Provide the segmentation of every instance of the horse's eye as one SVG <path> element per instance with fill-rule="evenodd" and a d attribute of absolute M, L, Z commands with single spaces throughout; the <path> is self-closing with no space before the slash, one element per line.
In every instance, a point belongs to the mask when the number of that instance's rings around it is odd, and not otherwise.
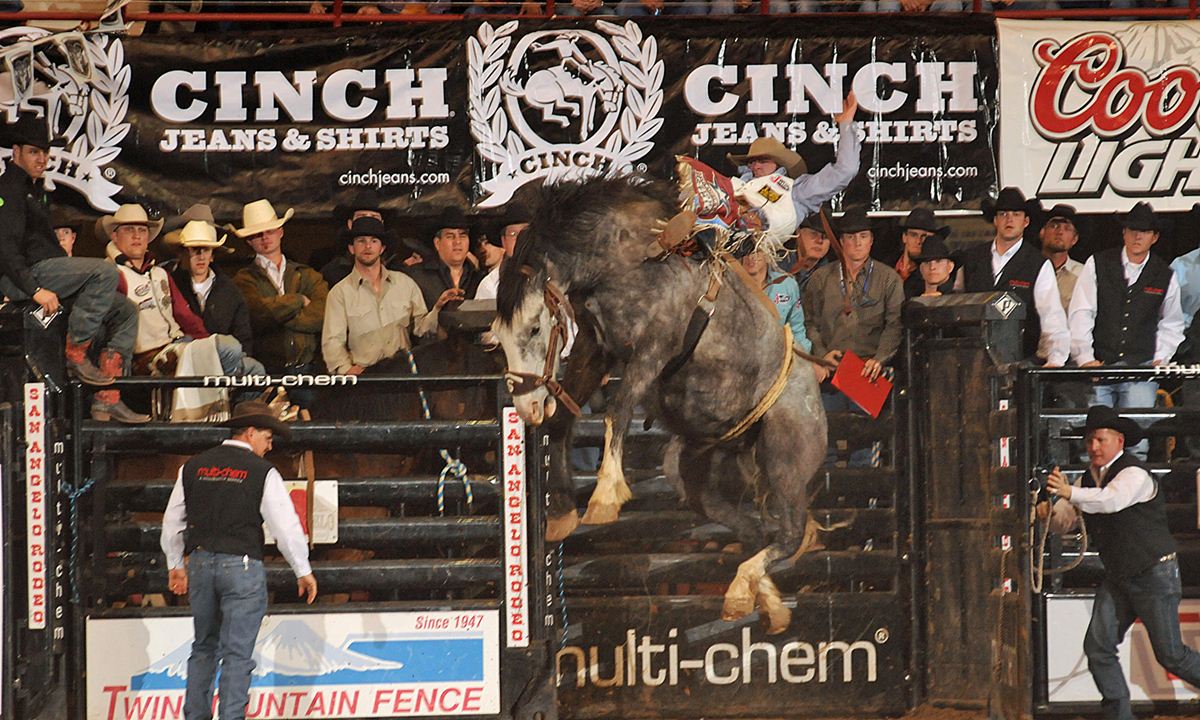
<path fill-rule="evenodd" d="M 530 331 L 530 337 L 537 337 L 540 332 L 540 325 L 534 325 Z"/>

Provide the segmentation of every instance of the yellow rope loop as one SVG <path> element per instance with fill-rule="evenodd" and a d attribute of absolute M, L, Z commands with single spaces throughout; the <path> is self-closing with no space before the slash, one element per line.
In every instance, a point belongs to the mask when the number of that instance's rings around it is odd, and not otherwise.
<path fill-rule="evenodd" d="M 793 341 L 792 333 L 789 326 L 782 326 L 784 331 L 784 358 L 780 367 L 780 371 L 771 387 L 749 414 L 720 438 L 722 442 L 738 437 L 761 419 L 780 397 L 786 385 L 793 359 L 792 347 Z"/>

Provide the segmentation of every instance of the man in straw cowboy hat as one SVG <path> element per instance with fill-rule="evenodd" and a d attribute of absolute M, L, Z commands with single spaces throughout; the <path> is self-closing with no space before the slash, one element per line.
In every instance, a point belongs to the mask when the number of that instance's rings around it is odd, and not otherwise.
<path fill-rule="evenodd" d="M 1039 251 L 1023 241 L 1030 215 L 1039 211 L 1040 204 L 1035 200 L 1027 200 L 1019 187 L 1005 187 L 995 199 L 984 198 L 982 204 L 983 217 L 995 227 L 996 235 L 992 242 L 973 246 L 964 251 L 959 258 L 959 267 L 954 279 L 954 289 L 960 292 L 984 292 L 1001 291 L 1011 293 L 1026 305 L 1024 351 L 1027 357 L 1037 356 L 1038 349 L 1043 348 L 1046 367 L 1061 367 L 1066 361 L 1071 349 L 1071 334 L 1067 327 L 1067 315 L 1063 310 L 1053 269 Z"/>
<path fill-rule="evenodd" d="M 51 226 L 49 197 L 40 181 L 46 169 L 50 147 L 62 143 L 50 140 L 46 124 L 31 114 L 24 114 L 8 129 L 7 142 L 13 151 L 0 182 L 0 293 L 14 300 L 33 300 L 48 316 L 58 312 L 63 298 L 75 298 L 68 317 L 65 355 L 67 369 L 84 383 L 95 386 L 111 385 L 115 375 L 123 374 L 120 357 L 130 354 L 137 327 L 136 313 L 133 304 L 116 292 L 119 274 L 112 265 L 100 259 L 69 257 L 59 243 Z M 98 338 L 103 338 L 102 359 L 107 356 L 109 372 L 104 372 L 89 359 L 89 351 Z M 105 403 L 115 408 L 121 401 L 114 391 L 105 394 Z M 116 413 L 118 419 L 145 421 L 125 409 Z"/>
<path fill-rule="evenodd" d="M 734 180 L 735 197 L 761 214 L 767 233 L 785 239 L 794 233 L 799 222 L 818 211 L 822 204 L 847 187 L 859 171 L 861 145 L 853 120 L 858 107 L 854 94 L 850 93 L 845 99 L 842 110 L 834 117 L 839 133 L 835 161 L 810 175 L 803 158 L 774 137 L 762 137 L 755 140 L 745 155 L 728 154 L 726 158 L 738 167 L 739 176 Z"/>
<path fill-rule="evenodd" d="M 175 243 L 179 249 L 179 261 L 172 277 L 183 298 L 193 313 L 199 315 L 209 333 L 231 336 L 239 342 L 242 351 L 241 366 L 243 374 L 254 375 L 266 374 L 262 363 L 253 358 L 253 334 L 247 305 L 240 291 L 229 277 L 218 273 L 211 266 L 216 251 L 233 252 L 225 244 L 228 235 L 219 235 L 216 226 L 207 220 L 190 220 L 178 231 Z"/>
<path fill-rule="evenodd" d="M 1051 532 L 1066 533 L 1076 525 L 1081 514 L 1085 517 L 1090 538 L 1095 541 L 1106 573 L 1097 593 L 1083 644 L 1089 670 L 1101 695 L 1103 716 L 1112 720 L 1133 720 L 1129 690 L 1118 655 L 1118 647 L 1135 620 L 1141 621 L 1160 666 L 1196 688 L 1200 686 L 1200 654 L 1182 642 L 1179 620 L 1181 583 L 1175 543 L 1170 533 L 1164 493 L 1153 473 L 1125 449 L 1142 435 L 1139 426 L 1107 406 L 1092 406 L 1088 411 L 1083 429 L 1090 466 L 1073 485 L 1056 466 L 1046 481 L 1052 501 L 1039 503 L 1038 516 L 1044 519 L 1049 515 Z"/>
<path fill-rule="evenodd" d="M 243 206 L 242 227 L 234 229 L 235 234 L 246 241 L 255 253 L 254 261 L 235 275 L 234 280 L 247 302 L 254 331 L 256 354 L 270 372 L 309 373 L 315 371 L 328 289 L 328 285 L 318 272 L 285 256 L 282 249 L 285 223 L 293 216 L 294 210 L 289 208 L 281 218 L 267 199 L 261 199 Z M 311 394 L 293 392 L 293 398 L 302 406 L 311 400 Z"/>
<path fill-rule="evenodd" d="M 220 669 L 219 691 L 221 720 L 244 719 L 254 662 L 253 653 L 268 599 L 264 565 L 264 522 L 297 578 L 298 594 L 311 604 L 319 591 L 309 563 L 307 540 L 279 471 L 263 456 L 272 449 L 274 437 L 288 438 L 288 428 L 264 402 L 255 400 L 239 403 L 225 425 L 234 429 L 231 439 L 191 459 L 180 468 L 164 515 L 160 541 L 169 569 L 169 590 L 178 595 L 187 595 L 193 616 L 194 638 L 188 662 L 184 717 L 190 720 L 213 718 L 213 679 Z"/>

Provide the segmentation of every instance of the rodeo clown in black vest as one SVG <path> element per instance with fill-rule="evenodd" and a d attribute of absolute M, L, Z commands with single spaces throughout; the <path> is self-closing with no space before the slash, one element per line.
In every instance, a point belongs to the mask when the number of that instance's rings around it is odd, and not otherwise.
<path fill-rule="evenodd" d="M 1129 689 L 1118 659 L 1117 648 L 1135 619 L 1141 619 L 1159 665 L 1195 687 L 1200 687 L 1200 655 L 1182 642 L 1178 613 L 1182 591 L 1175 542 L 1170 535 L 1163 492 L 1155 478 L 1131 453 L 1123 452 L 1127 443 L 1137 441 L 1141 428 L 1106 405 L 1089 407 L 1084 432 L 1090 464 L 1079 486 L 1073 486 L 1056 466 L 1046 482 L 1048 490 L 1063 501 L 1054 502 L 1049 530 L 1059 533 L 1071 531 L 1082 512 L 1105 567 L 1105 577 L 1097 592 L 1084 644 L 1090 672 L 1101 695 L 1104 717 L 1113 720 L 1133 720 Z M 1050 510 L 1045 501 L 1038 506 L 1039 517 L 1045 518 Z"/>
<path fill-rule="evenodd" d="M 1122 221 L 1123 247 L 1098 252 L 1086 261 L 1077 279 L 1069 310 L 1072 357 L 1083 368 L 1105 365 L 1160 365 L 1170 361 L 1184 336 L 1185 322 L 1181 307 L 1179 283 L 1167 262 L 1151 254 L 1151 248 L 1157 242 L 1161 228 L 1153 210 L 1147 203 L 1137 203 Z M 1152 380 L 1095 386 L 1092 403 L 1117 407 L 1155 407 L 1157 385 Z"/>
<path fill-rule="evenodd" d="M 188 594 L 194 622 L 194 640 L 188 662 L 184 720 L 212 720 L 213 680 L 219 664 L 221 671 L 219 684 L 220 720 L 244 720 L 256 640 L 267 606 L 267 588 L 263 564 L 264 520 L 274 536 L 279 549 L 298 578 L 298 593 L 311 605 L 317 594 L 317 584 L 309 565 L 307 543 L 294 507 L 277 470 L 262 457 L 271 450 L 274 436 L 288 437 L 288 429 L 264 402 L 255 400 L 238 404 L 226 425 L 235 429 L 230 440 L 193 458 L 181 467 L 164 518 L 160 544 L 168 560 L 170 590 L 177 595 Z M 184 567 L 185 548 L 188 560 Z"/>
<path fill-rule="evenodd" d="M 1040 207 L 1035 200 L 1027 200 L 1017 187 L 1003 188 L 994 202 L 985 197 L 981 210 L 985 218 L 993 223 L 996 233 L 993 243 L 971 247 L 962 253 L 954 287 L 959 292 L 1005 291 L 1017 296 L 1027 309 L 1023 348 L 1025 357 L 1033 357 L 1037 354 L 1040 342 L 1045 355 L 1042 359 L 1047 367 L 1061 367 L 1069 358 L 1070 340 L 1066 314 L 1063 309 L 1053 268 L 1037 249 L 1023 242 L 1023 234 L 1030 221 L 1030 213 Z"/>

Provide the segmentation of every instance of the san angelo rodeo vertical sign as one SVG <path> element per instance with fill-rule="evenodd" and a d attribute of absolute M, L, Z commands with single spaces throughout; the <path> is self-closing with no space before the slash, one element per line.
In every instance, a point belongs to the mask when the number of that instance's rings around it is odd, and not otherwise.
<path fill-rule="evenodd" d="M 1001 134 L 1000 172 L 1002 185 L 1014 185 L 1049 202 L 1066 197 L 1082 212 L 1111 212 L 1126 209 L 1141 200 L 1151 201 L 1157 210 L 1187 210 L 1200 198 L 1200 49 L 1200 22 L 1109 23 L 1000 21 L 999 25 Z"/>

